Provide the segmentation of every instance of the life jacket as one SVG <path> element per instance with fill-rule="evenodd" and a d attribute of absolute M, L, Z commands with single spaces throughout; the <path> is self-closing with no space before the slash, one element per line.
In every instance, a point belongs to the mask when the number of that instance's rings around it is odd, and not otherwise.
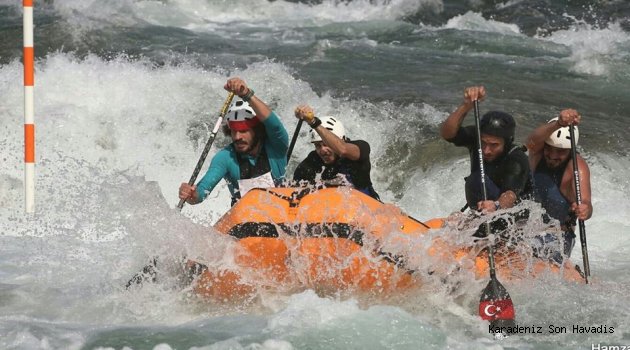
<path fill-rule="evenodd" d="M 357 186 L 356 179 L 354 179 L 350 170 L 350 165 L 346 159 L 338 159 L 335 163 L 331 164 L 324 164 L 318 156 L 317 157 L 318 162 L 321 163 L 322 168 L 321 173 L 321 180 L 333 180 L 340 175 L 350 184 L 357 190 L 375 199 L 380 200 L 380 198 L 369 181 L 367 185 L 363 187 Z"/>
<path fill-rule="evenodd" d="M 534 171 L 534 192 L 535 198 L 543 207 L 548 215 L 569 228 L 575 224 L 575 218 L 571 215 L 570 208 L 570 202 L 560 191 L 560 187 L 565 170 L 571 158 L 569 158 L 564 165 L 553 169 L 549 168 L 543 158 L 540 160 Z"/>
<path fill-rule="evenodd" d="M 376 192 L 371 183 L 367 186 L 363 187 L 358 187 L 354 181 L 350 172 L 350 167 L 341 160 L 338 167 L 337 172 L 345 177 L 353 186 L 357 190 L 375 199 L 380 200 L 380 196 Z"/>
<path fill-rule="evenodd" d="M 264 145 L 263 145 L 254 165 L 252 165 L 247 157 L 243 157 L 238 153 L 236 153 L 236 156 L 239 166 L 240 179 L 251 179 L 265 174 L 270 172 L 271 170 L 267 154 Z M 233 206 L 240 198 L 241 200 L 241 195 L 239 191 L 236 191 L 232 197 L 231 205 Z"/>
<path fill-rule="evenodd" d="M 499 164 L 510 154 L 517 150 L 525 150 L 524 146 L 510 144 L 509 150 L 501 155 L 500 158 L 490 163 L 484 162 L 484 167 L 486 178 L 486 187 L 488 199 L 497 200 L 501 193 L 499 186 L 500 183 L 496 183 L 493 179 L 501 175 L 498 172 L 499 167 L 494 164 Z M 462 210 L 469 206 L 476 207 L 476 203 L 482 199 L 483 190 L 481 184 L 481 180 L 479 162 L 473 158 L 473 155 L 471 151 L 471 174 L 465 178 L 466 183 L 465 187 L 466 191 L 467 204 Z M 533 191 L 533 181 L 531 173 L 528 173 L 526 182 L 521 192 L 517 194 L 517 203 L 523 199 L 528 199 L 531 195 Z"/>

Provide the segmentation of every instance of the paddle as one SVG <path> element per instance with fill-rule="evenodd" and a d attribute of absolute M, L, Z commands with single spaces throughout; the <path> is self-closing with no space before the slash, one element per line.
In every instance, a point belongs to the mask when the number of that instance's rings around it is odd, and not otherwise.
<path fill-rule="evenodd" d="M 492 243 L 488 247 L 488 258 L 490 273 L 490 281 L 483 291 L 480 300 L 479 309 L 479 313 L 482 319 L 490 321 L 490 330 L 494 332 L 496 337 L 506 334 L 505 327 L 515 327 L 515 313 L 512 301 L 506 289 L 498 280 L 496 276 L 494 253 L 494 247 Z M 474 100 L 474 111 L 476 127 L 476 133 L 478 149 L 478 156 L 484 201 L 487 200 L 487 196 L 485 174 L 481 144 L 481 133 L 478 100 Z M 486 236 L 490 237 L 490 228 L 489 223 L 485 222 Z"/>
<path fill-rule="evenodd" d="M 230 92 L 225 101 L 220 112 L 219 117 L 206 144 L 199 160 L 188 183 L 190 185 L 194 184 L 204 162 L 215 139 L 224 117 L 234 97 L 234 93 Z M 148 265 L 144 266 L 142 270 L 134 275 L 126 284 L 124 288 L 129 289 L 132 285 L 141 284 L 146 279 L 151 279 L 151 281 L 155 282 L 157 277 L 157 257 L 153 257 Z M 186 201 L 182 198 L 177 206 L 179 211 L 181 211 Z"/>
<path fill-rule="evenodd" d="M 287 151 L 287 163 L 290 159 L 290 157 L 291 155 L 299 134 L 299 132 L 303 123 L 303 121 L 304 120 L 300 119 L 293 134 L 292 139 L 290 143 L 289 147 Z"/>
<path fill-rule="evenodd" d="M 571 144 L 571 151 L 572 161 L 574 173 L 574 183 L 576 191 L 576 202 L 579 206 L 581 203 L 580 177 L 578 169 L 577 156 L 574 133 L 574 126 L 572 123 L 569 127 Z M 585 225 L 583 219 L 578 221 L 579 226 L 581 247 L 582 249 L 583 262 L 584 270 L 584 278 L 587 285 L 588 283 L 588 278 L 590 275 L 590 267 L 587 248 L 586 235 Z"/>
<path fill-rule="evenodd" d="M 194 184 L 213 143 L 216 137 L 217 132 L 221 126 L 223 119 L 234 97 L 234 93 L 230 92 L 227 97 L 224 103 L 220 112 L 219 117 L 206 144 L 204 149 L 190 179 L 189 178 L 188 184 L 192 186 Z M 181 211 L 185 203 L 185 199 L 181 199 L 177 207 Z"/>

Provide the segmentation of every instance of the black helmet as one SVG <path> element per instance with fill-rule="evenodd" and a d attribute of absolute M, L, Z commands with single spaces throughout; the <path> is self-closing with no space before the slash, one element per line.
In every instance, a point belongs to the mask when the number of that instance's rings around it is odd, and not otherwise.
<path fill-rule="evenodd" d="M 516 125 L 513 117 L 507 113 L 499 111 L 490 111 L 483 115 L 480 121 L 480 127 L 481 133 L 487 134 L 504 138 L 507 144 L 511 143 L 514 138 Z"/>

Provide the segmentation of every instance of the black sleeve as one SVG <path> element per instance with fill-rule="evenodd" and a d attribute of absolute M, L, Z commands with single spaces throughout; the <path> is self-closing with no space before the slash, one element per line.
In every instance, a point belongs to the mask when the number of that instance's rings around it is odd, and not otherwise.
<path fill-rule="evenodd" d="M 362 162 L 369 161 L 371 149 L 370 148 L 369 143 L 363 140 L 355 140 L 351 141 L 347 141 L 359 147 L 360 152 L 360 156 L 358 160 L 356 160 Z"/>
<path fill-rule="evenodd" d="M 503 173 L 501 191 L 504 192 L 510 190 L 514 192 L 517 196 L 521 194 L 526 187 L 530 174 L 530 170 L 528 160 L 526 155 L 519 151 L 515 151 L 516 154 L 511 154 L 503 166 L 502 173 Z"/>
<path fill-rule="evenodd" d="M 467 126 L 465 127 L 460 127 L 457 132 L 456 136 L 450 139 L 446 140 L 447 141 L 454 144 L 456 146 L 475 147 L 476 145 L 476 133 L 475 126 Z"/>
<path fill-rule="evenodd" d="M 305 180 L 311 182 L 315 181 L 316 174 L 320 171 L 322 167 L 317 161 L 319 158 L 315 151 L 312 151 L 297 167 L 294 172 L 293 179 L 295 181 L 300 181 Z"/>

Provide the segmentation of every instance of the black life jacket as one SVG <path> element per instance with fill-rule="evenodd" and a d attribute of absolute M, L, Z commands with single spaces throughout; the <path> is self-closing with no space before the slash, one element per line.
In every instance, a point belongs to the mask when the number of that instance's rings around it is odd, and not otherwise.
<path fill-rule="evenodd" d="M 535 198 L 545 208 L 547 215 L 560 221 L 560 223 L 569 227 L 575 224 L 575 218 L 570 211 L 570 202 L 560 191 L 560 187 L 565 170 L 571 158 L 569 158 L 564 164 L 554 169 L 548 167 L 544 159 L 541 159 L 534 170 L 535 194 Z"/>
<path fill-rule="evenodd" d="M 235 154 L 239 164 L 240 179 L 251 179 L 265 174 L 271 171 L 269 162 L 265 148 L 264 143 L 254 165 L 252 165 L 247 157 L 243 157 L 238 153 Z M 231 204 L 232 206 L 241 198 L 240 191 L 236 191 L 232 198 Z"/>
<path fill-rule="evenodd" d="M 510 144 L 506 146 L 509 150 L 505 152 L 497 159 L 490 163 L 484 162 L 484 169 L 487 176 L 492 180 L 496 176 L 496 172 L 499 168 L 494 164 L 500 164 L 501 160 L 507 157 L 515 151 L 517 150 L 525 152 L 528 149 L 523 145 L 518 145 L 510 143 Z M 521 193 L 516 195 L 520 199 L 527 198 L 531 196 L 533 192 L 533 178 L 531 173 L 530 173 L 527 180 L 525 185 Z M 471 170 L 471 174 L 480 171 L 478 158 L 478 151 L 470 148 Z"/>

